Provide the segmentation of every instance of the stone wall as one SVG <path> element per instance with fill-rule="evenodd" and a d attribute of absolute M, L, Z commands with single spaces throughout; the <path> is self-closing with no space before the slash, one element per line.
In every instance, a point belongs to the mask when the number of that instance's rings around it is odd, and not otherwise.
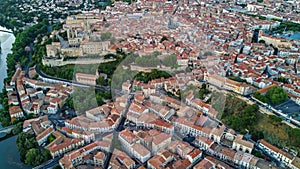
<path fill-rule="evenodd" d="M 47 59 L 43 58 L 42 62 L 44 66 L 45 65 L 54 67 L 57 66 L 62 66 L 72 64 L 97 64 L 109 62 L 115 61 L 114 57 L 113 59 L 94 58 L 80 58 L 72 60 L 69 60 L 63 61 L 63 59 Z"/>

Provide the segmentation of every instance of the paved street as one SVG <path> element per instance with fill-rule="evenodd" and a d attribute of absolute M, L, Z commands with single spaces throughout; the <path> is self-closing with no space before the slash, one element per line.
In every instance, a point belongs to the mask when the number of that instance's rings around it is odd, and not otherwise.
<path fill-rule="evenodd" d="M 276 106 L 274 107 L 279 110 L 280 110 L 285 114 L 294 118 L 300 120 L 300 115 L 299 117 L 300 111 L 300 105 L 297 104 L 293 101 L 289 99 L 288 101 L 287 99 L 287 101 Z"/>
<path fill-rule="evenodd" d="M 113 135 L 114 139 L 118 139 L 118 133 L 124 129 L 124 123 L 125 123 L 128 110 L 129 106 L 130 106 L 131 102 L 133 99 L 133 95 L 131 94 L 129 94 L 127 104 L 123 114 L 121 116 L 120 122 L 116 128 L 116 129 L 113 133 Z M 114 150 L 114 147 L 112 146 L 110 151 L 108 155 L 104 164 L 104 168 L 108 168 L 109 162 L 111 158 L 113 150 Z"/>

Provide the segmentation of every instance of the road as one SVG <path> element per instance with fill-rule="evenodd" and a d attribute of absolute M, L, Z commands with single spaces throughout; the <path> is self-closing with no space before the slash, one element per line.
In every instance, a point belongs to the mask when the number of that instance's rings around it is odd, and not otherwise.
<path fill-rule="evenodd" d="M 25 112 L 21 103 L 22 103 L 20 97 L 19 92 L 17 87 L 17 83 L 15 83 L 15 86 L 13 87 L 15 87 L 17 99 L 20 107 L 24 115 L 24 116 L 28 113 Z"/>
<path fill-rule="evenodd" d="M 251 97 L 247 98 L 256 104 L 259 105 L 260 111 L 261 109 L 263 114 L 264 113 L 271 115 L 275 115 L 283 119 L 283 122 L 290 126 L 294 128 L 297 127 L 295 128 L 300 128 L 300 125 L 292 121 L 288 121 L 288 119 L 282 116 L 278 113 L 275 111 L 274 111 L 267 106 L 258 102 L 252 98 Z"/>
<path fill-rule="evenodd" d="M 64 126 L 64 122 L 67 118 L 61 116 L 62 111 L 69 110 L 67 111 L 71 111 L 65 106 L 65 105 L 61 107 L 63 108 L 61 108 L 54 114 L 48 114 L 48 118 L 52 123 L 53 125 L 54 123 L 54 127 L 59 126 L 59 127 L 63 127 Z"/>
<path fill-rule="evenodd" d="M 27 77 L 29 77 L 28 71 L 29 73 L 29 66 L 32 60 L 32 55 L 33 47 L 33 43 L 30 43 L 29 59 L 30 60 L 26 63 L 25 70 L 25 77 L 29 78 Z"/>
<path fill-rule="evenodd" d="M 11 125 L 4 128 L 1 128 L 0 131 L 0 133 L 5 132 L 5 133 L 9 133 L 14 127 L 16 125 Z"/>
<path fill-rule="evenodd" d="M 70 85 L 82 87 L 87 88 L 93 87 L 98 90 L 102 90 L 108 92 L 110 91 L 110 87 L 109 86 L 105 86 L 95 85 L 96 86 L 84 84 L 81 83 L 68 80 L 55 77 L 47 75 L 41 71 L 38 67 L 38 63 L 36 66 L 35 64 L 35 68 L 36 72 L 40 77 L 49 79 L 62 82 L 63 83 L 68 83 Z"/>

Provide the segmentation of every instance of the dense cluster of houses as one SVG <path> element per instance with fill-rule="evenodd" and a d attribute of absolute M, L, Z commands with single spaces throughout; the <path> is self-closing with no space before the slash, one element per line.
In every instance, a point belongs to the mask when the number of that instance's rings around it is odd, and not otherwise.
<path fill-rule="evenodd" d="M 177 58 L 177 65 L 184 67 L 190 66 L 197 67 L 205 67 L 209 68 L 205 77 L 209 82 L 241 94 L 251 94 L 257 88 L 263 88 L 275 84 L 281 86 L 284 84 L 275 80 L 280 77 L 286 78 L 288 82 L 294 90 L 290 92 L 290 97 L 299 104 L 300 102 L 298 88 L 299 78 L 299 41 L 281 38 L 266 34 L 263 32 L 280 26 L 280 21 L 268 20 L 264 20 L 243 14 L 243 12 L 233 10 L 234 4 L 215 4 L 209 1 L 197 5 L 196 1 L 189 2 L 189 5 L 180 5 L 167 1 L 162 0 L 160 1 L 139 1 L 130 5 L 124 2 L 115 2 L 113 7 L 108 7 L 99 13 L 95 13 L 91 12 L 68 17 L 66 23 L 61 31 L 67 31 L 68 37 L 69 48 L 57 49 L 62 48 L 62 44 L 55 42 L 47 46 L 47 57 L 53 57 L 59 55 L 81 56 L 86 55 L 83 53 L 75 54 L 79 49 L 84 48 L 84 45 L 89 44 L 89 50 L 83 51 L 94 53 L 99 53 L 99 50 L 111 53 L 118 49 L 122 49 L 123 51 L 136 53 L 140 56 L 151 55 L 154 51 L 159 51 L 161 59 L 171 54 L 175 54 Z M 253 2 L 247 2 L 255 6 L 247 9 L 257 14 L 266 15 L 272 18 L 270 14 L 273 8 L 280 9 L 296 9 L 299 5 L 293 6 L 289 4 L 283 7 L 280 3 L 274 3 L 267 1 L 262 11 L 261 3 Z M 110 32 L 115 41 L 102 48 L 105 41 L 101 42 L 101 35 Z M 224 77 L 227 75 L 238 77 L 247 82 L 242 84 L 235 82 Z M 297 23 L 297 18 L 293 15 L 286 16 L 282 12 L 283 19 L 290 20 Z M 258 37 L 257 41 L 262 43 L 253 43 L 254 29 L 259 29 Z M 60 50 L 71 50 L 66 53 Z M 210 55 L 203 56 L 207 51 Z M 267 15 L 264 11 L 270 11 Z M 59 33 L 55 30 L 54 34 Z"/>
<path fill-rule="evenodd" d="M 39 145 L 43 146 L 50 151 L 53 158 L 60 157 L 59 163 L 62 168 L 69 169 L 85 165 L 104 168 L 107 160 L 109 168 L 149 168 L 153 169 L 168 168 L 192 168 L 197 169 L 208 168 L 246 168 L 263 169 L 276 168 L 272 163 L 251 154 L 257 144 L 260 150 L 286 167 L 294 169 L 299 168 L 300 162 L 299 158 L 284 150 L 278 148 L 263 140 L 256 143 L 230 129 L 217 119 L 219 113 L 211 105 L 196 97 L 191 93 L 180 101 L 160 91 L 161 88 L 177 96 L 179 91 L 183 89 L 185 85 L 194 80 L 204 80 L 217 87 L 233 91 L 240 94 L 245 95 L 252 93 L 258 88 L 262 89 L 274 85 L 282 86 L 296 102 L 300 103 L 299 84 L 299 42 L 280 38 L 265 34 L 263 30 L 269 30 L 280 25 L 280 21 L 270 20 L 264 20 L 244 14 L 233 4 L 191 1 L 183 1 L 177 4 L 171 1 L 161 0 L 140 0 L 130 4 L 119 1 L 99 13 L 91 12 L 68 17 L 62 30 L 67 32 L 67 45 L 56 42 L 46 46 L 47 50 L 47 57 L 66 56 L 83 56 L 114 52 L 118 49 L 136 53 L 141 56 L 150 55 L 156 51 L 160 51 L 159 58 L 172 54 L 176 55 L 178 65 L 184 67 L 190 66 L 197 68 L 188 73 L 179 73 L 170 78 L 161 78 L 144 83 L 136 80 L 124 82 L 121 87 L 124 95 L 117 97 L 114 101 L 86 111 L 83 115 L 65 121 L 65 127 L 55 129 L 46 116 L 24 121 L 24 132 L 33 132 Z M 58 109 L 71 94 L 73 90 L 72 86 L 55 85 L 33 80 L 35 74 L 34 70 L 29 70 L 29 78 L 25 77 L 25 73 L 18 64 L 15 73 L 9 85 L 6 86 L 10 106 L 10 114 L 12 119 L 23 118 L 25 114 L 56 113 Z M 246 10 L 275 19 L 278 13 L 271 15 L 263 11 L 268 11 L 273 7 L 280 9 L 285 8 L 289 9 L 290 4 L 285 6 L 265 0 L 266 5 L 262 6 L 255 1 L 249 3 Z M 252 43 L 254 29 L 259 29 L 258 38 L 259 43 Z M 246 82 L 237 82 L 224 77 L 228 75 L 240 78 Z M 298 18 L 292 14 L 281 18 L 296 22 Z M 190 144 L 181 139 L 186 136 L 196 138 Z M 275 80 L 280 77 L 286 78 L 288 85 Z M 121 125 L 126 128 L 117 133 L 117 137 L 113 132 Z M 94 83 L 95 77 L 86 77 L 82 80 Z M 109 31 L 111 35 L 110 40 L 100 37 Z M 121 123 L 122 116 L 126 117 L 125 126 Z M 50 136 L 55 138 L 51 143 L 47 143 Z M 299 9 L 298 2 L 293 8 Z M 60 31 L 52 31 L 55 36 Z M 109 153 L 112 153 L 111 159 L 107 158 Z M 97 140 L 98 135 L 103 136 Z M 119 143 L 120 147 L 115 145 Z"/>
<path fill-rule="evenodd" d="M 26 115 L 32 114 L 34 116 L 38 116 L 42 114 L 55 114 L 60 107 L 64 104 L 66 99 L 71 96 L 73 91 L 73 87 L 59 84 L 54 84 L 46 83 L 42 81 L 38 80 L 34 80 L 36 73 L 34 69 L 30 69 L 28 77 L 25 76 L 25 71 L 21 68 L 20 64 L 16 64 L 16 71 L 11 80 L 9 84 L 6 84 L 6 89 L 8 97 L 8 104 L 11 106 L 9 110 L 11 121 L 18 119 L 24 119 Z"/>

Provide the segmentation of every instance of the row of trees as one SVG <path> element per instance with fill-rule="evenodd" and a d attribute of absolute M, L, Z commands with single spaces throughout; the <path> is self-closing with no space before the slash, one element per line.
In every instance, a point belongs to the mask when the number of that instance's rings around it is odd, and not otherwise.
<path fill-rule="evenodd" d="M 140 80 L 138 81 L 143 81 L 144 83 L 148 83 L 150 81 L 154 79 L 160 78 L 164 77 L 162 78 L 167 78 L 172 77 L 170 76 L 172 75 L 167 72 L 155 69 L 153 70 L 149 73 L 140 72 L 136 74 L 135 79 Z"/>
<path fill-rule="evenodd" d="M 64 79 L 71 80 L 73 79 L 75 65 L 69 65 L 54 67 L 50 67 L 45 65 L 43 66 L 44 65 L 39 65 L 39 69 L 45 73 L 46 74 L 50 76 L 56 77 Z"/>
<path fill-rule="evenodd" d="M 276 86 L 272 86 L 269 91 L 264 95 L 261 94 L 257 92 L 256 92 L 252 95 L 257 99 L 265 103 L 269 103 L 275 105 L 279 104 L 287 100 L 288 99 L 288 95 L 287 92 L 284 91 L 282 87 Z"/>
<path fill-rule="evenodd" d="M 276 32 L 279 33 L 283 33 L 285 31 L 292 31 L 296 32 L 300 30 L 300 25 L 299 23 L 289 22 L 281 22 L 280 26 L 272 29 L 271 32 L 272 33 Z"/>
<path fill-rule="evenodd" d="M 4 87 L 2 90 L 2 93 L 0 93 L 0 104 L 2 104 L 2 108 L 0 108 L 0 117 L 1 125 L 4 127 L 11 125 L 10 120 L 9 108 L 8 101 L 7 93 Z"/>

